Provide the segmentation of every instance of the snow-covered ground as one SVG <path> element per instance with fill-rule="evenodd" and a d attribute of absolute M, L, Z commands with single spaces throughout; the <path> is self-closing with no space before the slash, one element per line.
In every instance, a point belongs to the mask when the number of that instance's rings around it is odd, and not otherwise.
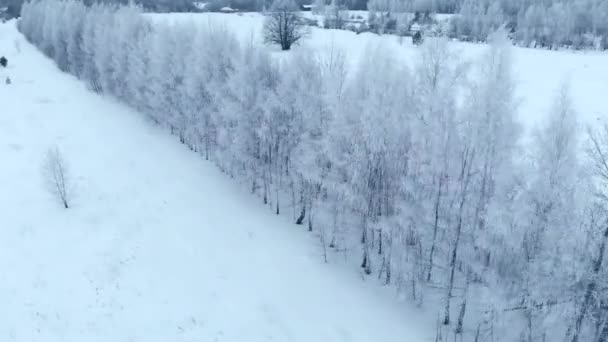
<path fill-rule="evenodd" d="M 380 341 L 433 341 L 433 321 L 409 304 L 396 301 L 392 290 L 380 291 L 374 282 L 366 283 L 351 269 L 338 264 L 323 264 L 316 241 L 301 228 L 271 214 L 208 163 L 138 114 L 115 102 L 87 91 L 83 83 L 62 72 L 18 34 L 13 23 L 0 25 L 0 54 L 8 57 L 9 69 L 0 69 L 0 341 L 91 342 L 150 341 L 281 341 L 331 342 Z M 46 151 L 58 145 L 69 167 L 73 192 L 72 207 L 66 211 L 46 190 L 41 170 Z M 7 75 L 13 84 L 3 84 Z"/>
<path fill-rule="evenodd" d="M 520 101 L 519 116 L 524 127 L 531 128 L 543 121 L 558 90 L 564 81 L 569 81 L 575 107 L 579 113 L 583 124 L 593 124 L 598 120 L 608 120 L 608 106 L 603 98 L 608 92 L 608 53 L 592 51 L 553 51 L 515 47 L 513 51 L 515 78 L 517 85 L 516 93 Z M 398 37 L 389 35 L 379 36 L 372 33 L 357 34 L 350 31 L 313 28 L 309 36 L 298 49 L 328 50 L 332 48 L 344 51 L 352 65 L 356 64 L 369 49 L 382 47 L 391 53 L 412 67 L 419 57 L 418 48 L 412 45 L 409 38 L 404 38 L 401 45 Z M 264 17 L 257 13 L 226 14 L 214 13 L 201 13 L 199 14 L 156 14 L 150 15 L 155 21 L 172 23 L 185 22 L 192 22 L 204 25 L 211 23 L 224 25 L 234 32 L 242 42 L 253 40 L 261 43 Z M 487 45 L 458 42 L 452 42 L 451 46 L 459 52 L 463 59 L 473 61 L 485 51 Z"/>

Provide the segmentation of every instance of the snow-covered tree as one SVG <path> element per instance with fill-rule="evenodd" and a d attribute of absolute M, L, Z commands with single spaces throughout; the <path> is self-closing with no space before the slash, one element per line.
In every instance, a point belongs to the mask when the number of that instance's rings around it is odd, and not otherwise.
<path fill-rule="evenodd" d="M 577 263 L 566 255 L 575 255 L 584 233 L 580 228 L 581 222 L 585 222 L 584 214 L 588 201 L 588 184 L 584 184 L 580 166 L 579 129 L 576 114 L 573 108 L 567 84 L 563 84 L 559 91 L 547 119 L 547 123 L 535 132 L 531 160 L 531 173 L 522 205 L 522 246 L 521 265 L 521 285 L 523 308 L 527 321 L 526 328 L 523 334 L 529 342 L 538 339 L 550 328 L 543 324 L 542 312 L 553 313 L 567 312 L 561 303 L 569 297 L 569 280 L 573 275 L 571 271 L 577 267 Z M 561 319 L 569 318 L 562 315 Z"/>
<path fill-rule="evenodd" d="M 307 35 L 307 30 L 302 21 L 298 12 L 298 8 L 296 4 L 293 0 L 276 0 L 270 9 L 264 24 L 264 42 L 272 44 L 276 44 L 280 46 L 282 50 L 289 50 L 292 45 L 296 44 Z"/>

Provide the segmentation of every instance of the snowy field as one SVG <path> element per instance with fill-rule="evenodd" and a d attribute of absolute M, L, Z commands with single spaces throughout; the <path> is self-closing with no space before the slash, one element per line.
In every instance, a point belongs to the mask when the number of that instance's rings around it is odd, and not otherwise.
<path fill-rule="evenodd" d="M 13 23 L 0 25 L 0 54 L 8 57 L 9 69 L 0 69 L 0 289 L 0 341 L 88 342 L 153 341 L 279 341 L 334 342 L 379 341 L 432 342 L 434 321 L 418 311 L 408 311 L 409 304 L 396 302 L 393 290 L 380 291 L 375 282 L 365 283 L 349 268 L 323 264 L 313 238 L 283 218 L 274 216 L 260 207 L 256 198 L 246 195 L 208 163 L 178 143 L 176 139 L 123 106 L 86 90 L 83 83 L 62 72 L 18 34 Z M 46 191 L 41 169 L 46 151 L 58 145 L 69 167 L 73 192 L 72 207 L 67 211 Z M 227 18 L 254 24 L 257 18 L 242 19 L 236 16 Z M 13 84 L 3 84 L 7 75 Z"/>
<path fill-rule="evenodd" d="M 608 53 L 591 51 L 554 51 L 513 47 L 514 68 L 517 86 L 516 93 L 520 101 L 519 114 L 521 122 L 529 129 L 542 122 L 559 87 L 565 81 L 569 81 L 575 108 L 579 113 L 582 125 L 593 124 L 598 120 L 608 120 L 608 107 L 603 99 L 608 90 Z M 357 34 L 349 31 L 312 28 L 309 37 L 296 49 L 311 49 L 315 51 L 328 51 L 333 48 L 338 49 L 346 53 L 348 61 L 353 65 L 370 49 L 383 48 L 408 65 L 412 67 L 418 58 L 418 49 L 411 44 L 410 38 L 405 37 L 400 45 L 398 37 L 389 35 L 379 36 L 372 33 Z M 219 24 L 228 27 L 243 42 L 253 41 L 261 44 L 264 17 L 256 13 L 228 14 L 210 13 L 198 14 L 150 14 L 154 21 L 173 23 L 193 22 L 202 25 Z M 474 61 L 487 47 L 482 44 L 453 42 L 452 47 L 461 55 L 463 60 Z M 279 56 L 284 53 L 277 50 Z"/>

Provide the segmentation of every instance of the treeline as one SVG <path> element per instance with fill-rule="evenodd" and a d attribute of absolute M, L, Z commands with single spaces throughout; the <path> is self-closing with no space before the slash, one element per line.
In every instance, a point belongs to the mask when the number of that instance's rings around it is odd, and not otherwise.
<path fill-rule="evenodd" d="M 546 120 L 524 147 L 516 118 L 517 110 L 510 52 L 512 45 L 503 31 L 492 34 L 485 54 L 475 61 L 463 61 L 444 39 L 426 39 L 414 68 L 406 68 L 381 47 L 371 47 L 355 70 L 346 70 L 346 56 L 334 49 L 317 53 L 295 51 L 282 60 L 273 59 L 264 48 L 251 43 L 242 45 L 224 28 L 192 24 L 152 25 L 137 7 L 96 4 L 88 7 L 77 1 L 48 0 L 25 3 L 19 27 L 22 33 L 62 69 L 82 79 L 93 90 L 119 99 L 176 135 L 181 142 L 257 194 L 274 213 L 290 215 L 318 237 L 325 261 L 336 260 L 340 253 L 356 258 L 363 274 L 383 284 L 394 286 L 420 305 L 429 297 L 440 314 L 438 336 L 460 335 L 474 341 L 498 341 L 500 323 L 508 322 L 507 332 L 524 341 L 608 341 L 608 279 L 605 250 L 608 239 L 608 128 L 592 131 L 584 139 L 565 86 L 558 92 Z"/>
<path fill-rule="evenodd" d="M 448 29 L 441 27 L 432 28 L 434 34 L 445 34 L 461 40 L 478 42 L 485 41 L 489 34 L 504 26 L 510 32 L 510 36 L 517 44 L 528 47 L 558 49 L 563 48 L 608 50 L 608 0 L 296 0 L 297 4 L 313 4 L 319 8 L 330 6 L 353 10 L 370 10 L 369 24 L 374 27 L 374 31 L 383 33 L 407 34 L 412 23 L 412 13 L 417 13 L 416 18 L 428 18 L 430 13 L 444 13 L 455 14 Z M 182 12 L 199 11 L 194 5 L 195 0 L 135 0 L 134 3 L 142 6 L 146 11 L 159 12 Z M 263 11 L 271 7 L 273 0 L 207 0 L 207 10 L 216 11 L 223 7 L 228 6 L 241 11 Z M 3 2 L 8 4 L 10 15 L 18 17 L 23 0 L 0 0 L 0 7 Z M 130 0 L 81 0 L 88 6 L 98 3 L 128 5 Z M 380 23 L 378 13 L 382 13 Z"/>
<path fill-rule="evenodd" d="M 481 41 L 494 29 L 503 24 L 510 28 L 516 41 L 522 45 L 530 47 L 553 48 L 560 48 L 567 47 L 579 49 L 583 48 L 608 49 L 608 0 L 565 0 L 519 1 L 505 0 L 500 1 L 482 0 L 465 0 L 454 23 L 456 37 Z"/>
<path fill-rule="evenodd" d="M 141 6 L 147 11 L 158 12 L 190 12 L 196 10 L 191 0 L 79 0 L 88 6 L 97 3 L 120 5 L 127 5 L 132 2 Z M 7 6 L 7 15 L 12 18 L 16 18 L 20 16 L 22 6 L 25 0 L 0 0 L 0 7 Z M 234 0 L 238 2 L 243 0 Z"/>
<path fill-rule="evenodd" d="M 550 48 L 577 48 L 608 49 L 608 1 L 604 0 L 369 0 L 368 9 L 392 14 L 393 19 L 399 19 L 399 13 L 407 12 L 438 13 L 451 13 L 456 14 L 451 21 L 450 35 L 461 40 L 476 41 L 485 41 L 489 34 L 503 25 L 510 31 L 512 37 L 518 44 L 529 47 Z"/>

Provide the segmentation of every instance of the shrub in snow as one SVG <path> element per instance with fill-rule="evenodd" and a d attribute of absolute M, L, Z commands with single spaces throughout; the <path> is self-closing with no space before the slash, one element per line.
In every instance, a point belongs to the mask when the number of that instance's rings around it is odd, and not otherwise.
<path fill-rule="evenodd" d="M 422 44 L 423 40 L 423 39 L 422 35 L 420 31 L 416 31 L 412 37 L 412 41 L 414 45 L 418 45 Z"/>
<path fill-rule="evenodd" d="M 7 62 L 7 60 L 3 55 L 0 59 L 0 65 L 3 67 L 7 67 L 8 60 Z"/>
<path fill-rule="evenodd" d="M 66 209 L 69 208 L 69 177 L 66 163 L 62 155 L 57 147 L 48 150 L 43 166 L 43 177 L 49 192 L 59 200 Z"/>

